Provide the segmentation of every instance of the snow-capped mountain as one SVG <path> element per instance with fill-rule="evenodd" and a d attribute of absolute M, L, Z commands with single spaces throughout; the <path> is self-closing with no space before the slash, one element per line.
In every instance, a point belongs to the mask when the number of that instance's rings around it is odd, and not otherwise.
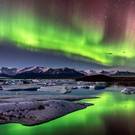
<path fill-rule="evenodd" d="M 18 68 L 14 68 L 2 67 L 0 70 L 0 74 L 3 75 L 10 75 L 8 76 L 12 75 L 10 76 L 16 75 L 17 69 Z"/>
<path fill-rule="evenodd" d="M 21 71 L 17 73 L 15 77 L 20 78 L 72 78 L 81 77 L 85 75 L 81 73 L 80 72 L 73 69 L 67 68 L 59 68 L 55 69 L 51 68 L 37 67 L 33 68 L 28 69 L 28 68 L 24 70 L 21 70 Z"/>
<path fill-rule="evenodd" d="M 58 68 L 52 69 L 54 68 L 50 68 L 42 67 L 35 66 L 31 67 L 19 68 L 14 68 L 2 67 L 0 70 L 0 76 L 3 77 L 21 78 L 48 78 L 72 78 L 81 77 L 85 75 L 79 71 L 75 70 L 76 69 L 64 68 Z"/>
<path fill-rule="evenodd" d="M 85 74 L 88 75 L 96 75 L 98 73 L 94 70 L 90 70 L 92 69 L 88 70 L 84 70 Z"/>
<path fill-rule="evenodd" d="M 28 67 L 22 68 L 17 70 L 17 74 L 19 74 L 29 72 L 38 73 L 42 73 L 46 72 L 49 68 L 43 67 L 32 66 L 34 67 Z"/>
<path fill-rule="evenodd" d="M 73 69 L 65 67 L 66 68 L 49 68 L 45 67 L 33 66 L 34 67 L 17 68 L 2 67 L 0 70 L 0 77 L 6 77 L 27 79 L 31 79 L 35 78 L 37 79 L 50 78 L 79 78 L 85 76 L 97 75 L 98 74 L 110 76 L 135 76 L 135 72 L 123 71 L 119 71 L 115 70 L 109 71 L 103 70 L 99 72 L 94 70 L 88 70 L 80 71 Z"/>

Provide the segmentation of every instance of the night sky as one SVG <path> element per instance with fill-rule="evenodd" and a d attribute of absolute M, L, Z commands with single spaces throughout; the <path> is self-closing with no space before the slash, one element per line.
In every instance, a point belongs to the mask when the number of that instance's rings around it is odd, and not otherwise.
<path fill-rule="evenodd" d="M 1 42 L 0 55 L 0 65 L 19 66 L 31 65 L 33 64 L 49 66 L 64 66 L 75 65 L 78 67 L 80 62 L 80 67 L 94 66 L 95 67 L 103 67 L 99 65 L 104 65 L 118 67 L 122 66 L 127 68 L 131 67 L 135 67 L 135 55 L 134 51 L 135 47 L 135 0 L 0 0 L 0 38 Z M 59 52 L 62 54 L 54 54 L 54 50 Z M 86 57 L 89 62 L 81 60 Z M 77 61 L 74 57 L 79 56 Z M 53 51 L 46 51 L 46 49 L 53 50 Z M 12 56 L 7 59 L 6 56 Z M 95 64 L 95 62 L 99 63 L 101 64 Z M 11 64 L 11 59 L 13 60 Z"/>
<path fill-rule="evenodd" d="M 58 53 L 54 52 L 47 50 L 49 51 L 31 51 L 24 49 L 20 48 L 22 49 L 16 47 L 12 44 L 8 43 L 1 43 L 0 54 L 0 64 L 5 67 L 22 67 L 39 66 L 43 66 L 53 68 L 60 68 L 67 67 L 79 69 L 83 70 L 84 69 L 98 69 L 109 68 L 106 66 L 104 66 L 95 62 L 89 62 L 89 60 L 83 59 L 78 59 L 78 57 L 74 57 L 65 56 L 61 53 Z"/>

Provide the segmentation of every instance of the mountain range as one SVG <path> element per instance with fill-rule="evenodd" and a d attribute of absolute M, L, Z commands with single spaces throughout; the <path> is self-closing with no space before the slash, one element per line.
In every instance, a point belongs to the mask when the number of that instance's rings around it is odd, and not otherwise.
<path fill-rule="evenodd" d="M 66 78 L 64 79 L 69 78 L 77 78 L 85 76 L 83 75 L 85 74 L 81 72 L 74 69 L 68 68 L 67 67 L 63 68 L 58 68 L 52 69 L 54 68 L 50 68 L 42 67 L 35 66 L 31 67 L 19 68 L 14 68 L 2 67 L 0 70 L 0 77 L 8 77 L 15 78 L 28 79 L 32 79 L 37 78 L 35 79 L 51 78 Z"/>
<path fill-rule="evenodd" d="M 49 79 L 54 78 L 58 79 L 63 78 L 67 79 L 71 78 L 72 79 L 76 78 L 80 78 L 84 76 L 98 75 L 98 74 L 110 76 L 135 76 L 135 72 L 123 71 L 116 71 L 118 70 L 109 71 L 101 70 L 103 71 L 87 70 L 77 70 L 70 68 L 64 67 L 66 68 L 51 68 L 35 66 L 31 66 L 33 67 L 16 68 L 14 68 L 4 67 L 0 68 L 0 75 L 1 79 L 3 77 L 15 78 L 24 79 L 43 79 L 47 78 Z"/>

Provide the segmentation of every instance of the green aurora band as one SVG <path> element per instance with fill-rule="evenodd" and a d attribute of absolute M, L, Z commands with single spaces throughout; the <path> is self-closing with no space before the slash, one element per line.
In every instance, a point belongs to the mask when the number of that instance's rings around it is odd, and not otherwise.
<path fill-rule="evenodd" d="M 19 11 L 15 12 L 16 11 L 9 13 L 1 12 L 0 15 L 1 16 L 0 21 L 0 40 L 3 41 L 7 41 L 15 43 L 18 47 L 24 48 L 26 49 L 38 51 L 46 49 L 58 51 L 62 52 L 66 55 L 70 55 L 70 54 L 82 56 L 87 58 L 101 63 L 105 65 L 114 66 L 124 66 L 128 63 L 127 62 L 126 60 L 133 59 L 135 58 L 134 47 L 129 47 L 129 43 L 128 40 L 117 43 L 103 43 L 102 40 L 103 39 L 104 31 L 102 27 L 98 25 L 92 25 L 95 23 L 92 23 L 88 26 L 82 23 L 77 23 L 77 20 L 74 20 L 74 25 L 78 26 L 77 27 L 77 31 L 67 26 L 65 26 L 59 23 L 51 23 L 54 21 L 47 21 L 50 19 L 43 19 L 39 17 L 37 17 L 31 13 L 23 12 Z"/>

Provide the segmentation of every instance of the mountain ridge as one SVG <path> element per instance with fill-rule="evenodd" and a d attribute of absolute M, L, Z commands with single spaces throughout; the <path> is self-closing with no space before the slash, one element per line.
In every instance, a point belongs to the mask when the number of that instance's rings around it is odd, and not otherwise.
<path fill-rule="evenodd" d="M 72 78 L 70 79 L 79 78 L 84 76 L 99 75 L 97 74 L 112 76 L 135 76 L 135 72 L 126 71 L 112 70 L 109 71 L 105 70 L 98 71 L 89 69 L 90 70 L 78 70 L 71 68 L 66 67 L 62 68 L 52 68 L 36 66 L 29 66 L 31 67 L 18 68 L 12 67 L 14 68 L 6 67 L 1 67 L 0 70 L 0 77 L 6 77 L 18 79 L 20 78 L 25 79 L 35 79 L 33 78 L 40 79 L 44 79 L 48 78 L 49 79 L 53 78 L 58 79 L 63 78 L 67 79 Z"/>
<path fill-rule="evenodd" d="M 18 68 L 14 68 L 2 67 L 0 70 L 0 77 L 4 77 L 19 78 L 25 79 L 40 78 L 38 79 L 47 78 L 76 78 L 84 76 L 84 74 L 77 70 L 70 68 L 64 67 L 66 68 L 52 68 L 42 67 L 34 66 L 32 67 Z"/>

